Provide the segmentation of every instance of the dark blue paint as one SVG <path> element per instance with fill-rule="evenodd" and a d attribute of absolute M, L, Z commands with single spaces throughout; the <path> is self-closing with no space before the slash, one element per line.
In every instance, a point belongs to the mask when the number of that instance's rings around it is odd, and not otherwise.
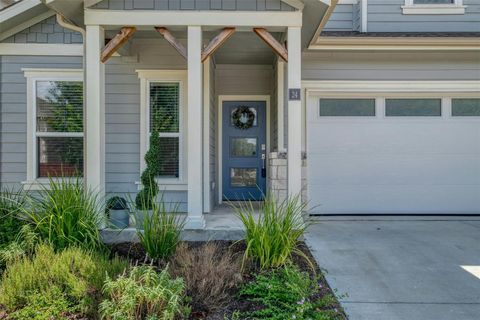
<path fill-rule="evenodd" d="M 266 142 L 266 105 L 265 101 L 228 101 L 223 102 L 222 111 L 223 117 L 222 121 L 223 131 L 222 143 L 223 149 L 223 166 L 222 170 L 223 174 L 223 186 L 224 200 L 263 200 L 266 189 L 266 174 L 262 175 L 262 170 L 264 166 L 262 158 L 262 153 L 267 157 Z M 231 114 L 233 110 L 240 106 L 245 106 L 257 109 L 257 125 L 247 129 L 237 129 L 231 122 Z M 248 157 L 235 157 L 231 155 L 231 144 L 233 138 L 257 138 L 257 148 L 256 155 L 252 155 Z M 257 185 L 245 187 L 232 186 L 231 181 L 231 168 L 255 168 Z M 265 145 L 265 150 L 262 150 L 262 144 Z"/>

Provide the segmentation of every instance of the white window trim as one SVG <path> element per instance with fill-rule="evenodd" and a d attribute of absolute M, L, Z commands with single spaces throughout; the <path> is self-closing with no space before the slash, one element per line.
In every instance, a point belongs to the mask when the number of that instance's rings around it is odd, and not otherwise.
<path fill-rule="evenodd" d="M 415 14 L 439 15 L 446 14 L 465 14 L 465 10 L 466 6 L 463 5 L 463 0 L 454 0 L 454 3 L 450 4 L 415 4 L 414 1 L 416 0 L 405 0 L 405 4 L 402 8 L 402 12 L 407 15 L 410 14 L 414 15 Z"/>
<path fill-rule="evenodd" d="M 187 70 L 136 70 L 140 80 L 141 92 L 140 115 L 140 175 L 145 168 L 145 164 L 144 157 L 149 147 L 150 115 L 150 110 L 149 87 L 150 82 L 178 82 L 180 86 L 179 134 L 164 133 L 162 136 L 172 136 L 179 137 L 179 178 L 157 178 L 156 180 L 159 185 L 161 190 L 187 190 L 187 139 L 186 135 L 187 125 L 187 108 L 188 104 L 187 89 Z M 140 182 L 136 182 L 139 189 L 142 187 Z"/>
<path fill-rule="evenodd" d="M 37 178 L 37 148 L 36 139 L 38 136 L 59 137 L 85 137 L 83 132 L 68 133 L 48 132 L 38 134 L 36 128 L 36 81 L 76 81 L 83 82 L 83 69 L 37 69 L 23 68 L 22 70 L 27 80 L 27 180 L 22 183 L 25 190 L 38 190 L 44 188 L 49 182 L 49 178 Z"/>

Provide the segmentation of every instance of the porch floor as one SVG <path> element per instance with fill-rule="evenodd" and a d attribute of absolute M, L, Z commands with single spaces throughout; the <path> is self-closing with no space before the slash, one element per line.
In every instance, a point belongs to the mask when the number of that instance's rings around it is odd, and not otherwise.
<path fill-rule="evenodd" d="M 215 207 L 211 213 L 204 214 L 205 224 L 205 229 L 187 230 L 182 230 L 182 240 L 189 241 L 231 240 L 238 240 L 243 238 L 244 234 L 243 225 L 236 215 L 232 207 L 226 203 Z M 127 242 L 138 242 L 138 238 L 134 227 L 130 227 L 122 230 L 112 229 L 105 229 L 101 230 L 101 234 L 103 241 L 107 244 L 111 244 Z M 259 209 L 261 202 L 253 203 L 255 211 L 255 217 L 258 217 Z"/>

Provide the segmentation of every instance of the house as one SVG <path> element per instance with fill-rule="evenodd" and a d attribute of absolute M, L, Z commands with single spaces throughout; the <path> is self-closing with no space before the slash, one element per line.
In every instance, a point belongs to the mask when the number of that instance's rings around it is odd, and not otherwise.
<path fill-rule="evenodd" d="M 312 214 L 480 214 L 480 0 L 51 0 L 1 0 L 0 21 L 1 186 L 36 190 L 48 176 L 81 172 L 86 185 L 104 194 L 134 194 L 142 187 L 139 182 L 152 129 L 160 135 L 161 173 L 157 180 L 167 203 L 178 203 L 188 215 L 188 228 L 203 228 L 204 216 L 225 200 L 249 199 L 261 201 L 263 193 L 272 192 L 279 199 L 299 194 L 310 203 Z"/>

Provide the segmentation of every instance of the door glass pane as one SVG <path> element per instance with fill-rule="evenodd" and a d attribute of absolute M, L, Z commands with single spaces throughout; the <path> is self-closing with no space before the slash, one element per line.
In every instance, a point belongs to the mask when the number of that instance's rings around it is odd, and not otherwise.
<path fill-rule="evenodd" d="M 452 116 L 480 116 L 480 99 L 452 99 Z"/>
<path fill-rule="evenodd" d="M 386 116 L 441 116 L 441 99 L 386 99 Z"/>
<path fill-rule="evenodd" d="M 248 108 L 240 106 L 239 107 L 233 108 L 231 112 L 231 116 L 230 117 L 232 126 L 237 127 L 243 125 L 247 125 L 250 120 L 249 117 L 250 115 L 253 119 L 252 126 L 257 126 L 257 109 L 253 107 L 248 107 Z"/>
<path fill-rule="evenodd" d="M 230 174 L 231 176 L 231 186 L 234 187 L 255 187 L 257 184 L 256 180 L 257 178 L 257 169 L 255 168 L 231 168 Z"/>
<path fill-rule="evenodd" d="M 231 141 L 231 156 L 234 157 L 255 157 L 257 154 L 257 139 L 255 138 L 232 138 Z"/>
<path fill-rule="evenodd" d="M 320 116 L 375 116 L 375 99 L 320 99 Z"/>

